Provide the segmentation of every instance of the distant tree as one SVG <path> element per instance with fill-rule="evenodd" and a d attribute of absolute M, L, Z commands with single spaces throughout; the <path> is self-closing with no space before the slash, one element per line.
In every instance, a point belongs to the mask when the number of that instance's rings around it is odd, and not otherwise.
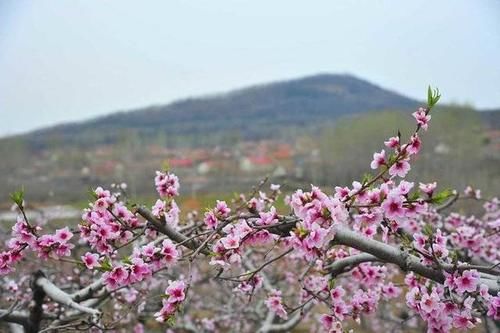
<path fill-rule="evenodd" d="M 433 122 L 433 130 L 426 137 L 427 144 L 415 162 L 415 171 L 410 175 L 410 179 L 425 181 L 434 181 L 438 178 L 443 186 L 462 188 L 472 183 L 480 187 L 488 193 L 493 193 L 500 185 L 500 174 L 495 171 L 497 163 L 489 158 L 485 151 L 485 131 L 480 119 L 479 113 L 471 109 L 455 107 L 439 107 L 434 115 Z M 403 125 L 406 114 L 399 112 L 381 112 L 377 113 L 343 119 L 331 127 L 324 129 L 319 140 L 322 162 L 318 167 L 323 176 L 319 181 L 323 184 L 328 184 L 333 178 L 337 184 L 348 184 L 365 173 L 365 166 L 368 161 L 370 153 L 376 149 L 378 143 L 390 134 L 396 128 L 400 130 L 403 136 L 409 132 L 409 127 Z"/>

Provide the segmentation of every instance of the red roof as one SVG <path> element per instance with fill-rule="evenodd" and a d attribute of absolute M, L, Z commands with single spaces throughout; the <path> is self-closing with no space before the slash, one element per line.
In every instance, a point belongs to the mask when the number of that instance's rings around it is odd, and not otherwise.
<path fill-rule="evenodd" d="M 255 165 L 269 165 L 273 164 L 273 163 L 272 159 L 266 156 L 253 156 L 249 158 L 250 162 Z"/>
<path fill-rule="evenodd" d="M 291 150 L 292 149 L 288 146 L 283 145 L 279 147 L 273 154 L 276 159 L 286 159 L 290 158 L 292 154 Z"/>
<path fill-rule="evenodd" d="M 168 162 L 169 166 L 174 167 L 189 167 L 193 166 L 193 160 L 186 158 L 178 158 L 176 159 L 170 159 Z"/>

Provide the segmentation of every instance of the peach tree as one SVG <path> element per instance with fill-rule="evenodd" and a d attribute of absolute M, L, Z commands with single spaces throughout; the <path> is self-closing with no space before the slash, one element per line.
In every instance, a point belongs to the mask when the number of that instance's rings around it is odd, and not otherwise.
<path fill-rule="evenodd" d="M 132 203 L 120 185 L 110 189 L 99 187 L 92 191 L 92 198 L 78 225 L 55 229 L 26 217 L 23 191 L 11 194 L 20 216 L 9 232 L 4 234 L 0 255 L 1 295 L 0 324 L 14 332 L 112 331 L 215 332 L 285 332 L 301 327 L 311 331 L 344 332 L 361 326 L 370 331 L 399 331 L 424 328 L 429 332 L 448 332 L 453 329 L 496 328 L 500 317 L 500 212 L 498 199 L 483 200 L 479 191 L 469 187 L 463 192 L 439 189 L 436 183 L 417 183 L 404 180 L 422 146 L 421 133 L 428 130 L 432 109 L 440 98 L 439 91 L 428 89 L 427 105 L 414 112 L 415 130 L 404 138 L 400 132 L 386 140 L 382 150 L 375 152 L 370 166 L 374 173 L 352 183 L 351 187 L 335 187 L 330 191 L 313 186 L 308 190 L 297 190 L 283 198 L 279 185 L 260 183 L 251 194 L 242 194 L 231 202 L 218 201 L 202 215 L 195 211 L 182 213 L 176 202 L 180 190 L 179 179 L 168 170 L 157 171 L 153 181 L 159 198 L 152 207 Z M 452 212 L 452 206 L 461 200 L 474 200 L 485 209 L 481 216 Z M 279 212 L 275 207 L 278 200 L 284 200 L 289 212 Z"/>

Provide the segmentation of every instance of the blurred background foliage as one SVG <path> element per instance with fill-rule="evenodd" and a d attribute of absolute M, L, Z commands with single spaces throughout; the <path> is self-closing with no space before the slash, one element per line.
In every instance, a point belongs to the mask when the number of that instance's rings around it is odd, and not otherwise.
<path fill-rule="evenodd" d="M 0 139 L 0 186 L 2 190 L 0 204 L 5 208 L 9 206 L 8 194 L 24 185 L 29 202 L 42 204 L 78 204 L 87 200 L 86 193 L 89 188 L 125 182 L 129 185 L 128 192 L 139 201 L 143 198 L 152 200 L 155 194 L 152 181 L 155 171 L 167 165 L 181 178 L 183 197 L 195 206 L 216 194 L 247 192 L 264 177 L 269 177 L 269 183 L 281 183 L 285 192 L 308 187 L 311 183 L 332 188 L 337 185 L 348 185 L 372 171 L 369 166 L 374 152 L 385 149 L 384 140 L 401 132 L 404 142 L 416 127 L 411 114 L 421 103 L 352 76 L 323 74 L 304 78 L 252 87 L 224 94 L 186 100 L 165 105 L 118 113 L 80 123 L 58 125 L 21 135 Z M 413 164 L 408 179 L 426 182 L 437 181 L 440 187 L 462 190 L 469 184 L 480 188 L 485 196 L 496 195 L 500 184 L 500 111 L 478 111 L 469 106 L 440 104 L 432 110 L 432 120 L 428 131 L 421 131 L 423 147 Z"/>

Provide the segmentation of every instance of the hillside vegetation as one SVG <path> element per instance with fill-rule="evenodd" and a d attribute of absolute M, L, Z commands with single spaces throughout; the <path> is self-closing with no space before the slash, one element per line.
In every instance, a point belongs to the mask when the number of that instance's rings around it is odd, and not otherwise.
<path fill-rule="evenodd" d="M 432 116 L 433 126 L 432 130 L 423 134 L 426 143 L 423 148 L 422 152 L 412 168 L 409 179 L 417 179 L 430 182 L 439 180 L 440 185 L 461 189 L 470 184 L 474 184 L 485 191 L 493 194 L 500 184 L 500 175 L 498 164 L 500 156 L 499 151 L 493 148 L 479 113 L 471 109 L 456 107 L 440 107 L 435 110 Z M 324 157 L 313 178 L 317 178 L 320 183 L 349 184 L 351 180 L 357 178 L 367 171 L 373 152 L 388 148 L 379 144 L 389 137 L 396 135 L 393 128 L 399 128 L 403 139 L 407 138 L 412 129 L 408 125 L 409 114 L 398 112 L 382 112 L 343 119 L 331 128 L 323 130 L 319 143 L 321 151 L 320 155 Z"/>
<path fill-rule="evenodd" d="M 127 112 L 120 112 L 85 122 L 56 126 L 31 133 L 24 137 L 30 147 L 45 148 L 55 145 L 62 145 L 88 147 L 94 145 L 115 143 L 123 139 L 123 133 L 132 133 L 142 139 L 150 142 L 154 141 L 171 146 L 194 146 L 216 144 L 222 144 L 235 137 L 245 140 L 254 140 L 266 138 L 290 137 L 290 129 L 307 128 L 313 127 L 325 121 L 333 121 L 344 115 L 391 109 L 397 110 L 410 109 L 416 105 L 415 101 L 362 80 L 348 75 L 330 75 L 324 74 L 299 79 L 261 85 L 206 97 L 185 99 L 166 105 L 154 106 Z"/>
<path fill-rule="evenodd" d="M 394 128 L 400 128 L 403 136 L 409 134 L 408 119 L 418 102 L 352 76 L 344 75 L 317 75 L 300 79 L 261 85 L 212 96 L 188 99 L 165 105 L 118 113 L 80 123 L 66 124 L 0 140 L 0 155 L 5 157 L 0 164 L 0 187 L 4 189 L 0 202 L 8 202 L 8 193 L 23 185 L 27 188 L 33 201 L 73 202 L 82 200 L 87 189 L 97 185 L 126 181 L 132 195 L 147 196 L 153 194 L 150 179 L 155 170 L 168 163 L 183 179 L 183 193 L 190 196 L 232 190 L 247 190 L 268 174 L 272 180 L 305 187 L 312 182 L 319 184 L 348 184 L 366 172 L 371 154 L 382 149 L 379 142 L 394 134 Z M 459 106 L 442 106 L 433 113 L 433 130 L 425 134 L 427 144 L 411 175 L 423 180 L 438 180 L 447 186 L 461 188 L 470 183 L 478 184 L 487 192 L 499 187 L 499 137 L 500 111 L 479 112 Z"/>

